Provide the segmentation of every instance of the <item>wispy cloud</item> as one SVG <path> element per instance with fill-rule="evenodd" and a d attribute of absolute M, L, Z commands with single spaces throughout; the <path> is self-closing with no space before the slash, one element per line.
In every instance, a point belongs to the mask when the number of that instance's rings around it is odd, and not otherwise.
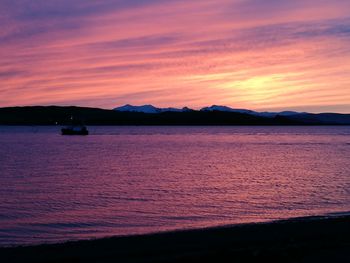
<path fill-rule="evenodd" d="M 43 1 L 20 0 L 16 1 L 4 0 L 0 2 L 0 88 L 1 106 L 37 104 L 76 104 L 111 108 L 122 103 L 152 103 L 162 106 L 185 106 L 198 107 L 209 104 L 225 104 L 235 107 L 244 107 L 256 109 L 283 108 L 297 109 L 308 107 L 314 111 L 322 111 L 323 107 L 336 106 L 337 111 L 350 112 L 350 81 L 348 75 L 350 70 L 350 15 L 350 2 L 343 0 L 302 0 L 288 1 L 266 0 L 210 0 L 196 1 L 174 0 L 137 0 L 75 1 L 61 0 Z"/>

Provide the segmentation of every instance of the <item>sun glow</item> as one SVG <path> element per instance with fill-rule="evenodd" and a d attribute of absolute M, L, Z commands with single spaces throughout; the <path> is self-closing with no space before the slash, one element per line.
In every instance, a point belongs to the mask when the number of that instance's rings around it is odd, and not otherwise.
<path fill-rule="evenodd" d="M 288 79 L 294 74 L 284 74 L 286 75 L 278 74 L 271 74 L 273 75 L 256 76 L 245 80 L 233 82 L 232 87 L 239 90 L 250 100 L 256 103 L 261 103 L 266 102 L 277 99 L 278 96 L 282 95 L 287 92 L 291 91 L 295 91 L 301 88 L 294 85 Z"/>
<path fill-rule="evenodd" d="M 325 0 L 320 3 L 316 0 L 294 1 L 237 1 L 217 0 L 160 2 L 156 1 L 89 1 L 81 0 L 62 2 L 50 1 L 43 5 L 24 0 L 21 7 L 13 6 L 10 1 L 0 1 L 0 8 L 0 22 L 3 26 L 0 31 L 0 106 L 48 104 L 89 106 L 113 108 L 121 104 L 155 104 L 159 106 L 186 106 L 197 108 L 213 104 L 224 104 L 228 106 L 249 108 L 255 110 L 279 107 L 300 110 L 306 107 L 315 112 L 333 108 L 340 112 L 350 112 L 350 88 L 349 82 L 350 58 L 350 20 L 346 11 L 350 9 L 350 1 Z"/>

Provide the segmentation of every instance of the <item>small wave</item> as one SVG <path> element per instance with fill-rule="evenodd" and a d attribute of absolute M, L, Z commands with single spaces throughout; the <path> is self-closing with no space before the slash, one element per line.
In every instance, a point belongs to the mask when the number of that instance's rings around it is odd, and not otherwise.
<path fill-rule="evenodd" d="M 166 220 L 174 220 L 178 221 L 176 220 L 183 221 L 196 221 L 205 219 L 205 217 L 203 216 L 163 216 L 162 218 Z"/>

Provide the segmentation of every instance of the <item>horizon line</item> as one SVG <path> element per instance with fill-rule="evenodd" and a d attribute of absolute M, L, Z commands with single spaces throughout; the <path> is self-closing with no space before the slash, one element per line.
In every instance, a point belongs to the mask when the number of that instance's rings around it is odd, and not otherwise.
<path fill-rule="evenodd" d="M 273 110 L 274 109 L 268 110 L 258 110 L 246 108 L 236 108 L 229 106 L 226 105 L 212 104 L 209 106 L 196 107 L 186 106 L 171 106 L 161 107 L 150 104 L 133 105 L 133 104 L 126 103 L 126 104 L 121 105 L 113 108 L 108 108 L 97 106 L 88 106 L 68 104 L 64 105 L 52 104 L 37 105 L 39 104 L 33 105 L 26 105 L 4 106 L 0 106 L 0 109 L 5 108 L 14 108 L 37 107 L 66 107 L 89 108 L 96 109 L 111 110 L 115 110 L 115 108 L 121 107 L 129 105 L 130 106 L 137 107 L 148 106 L 152 106 L 159 109 L 170 108 L 178 109 L 189 108 L 190 110 L 199 111 L 204 108 L 209 107 L 217 106 L 220 107 L 227 107 L 236 110 L 248 110 L 261 113 L 266 112 L 275 113 L 292 111 L 293 112 L 301 113 L 318 114 L 325 114 L 329 113 L 334 114 L 343 114 L 347 115 L 350 114 L 350 112 L 323 111 L 314 112 L 312 111 L 308 111 L 293 109 L 289 109 L 277 110 L 279 109 Z"/>

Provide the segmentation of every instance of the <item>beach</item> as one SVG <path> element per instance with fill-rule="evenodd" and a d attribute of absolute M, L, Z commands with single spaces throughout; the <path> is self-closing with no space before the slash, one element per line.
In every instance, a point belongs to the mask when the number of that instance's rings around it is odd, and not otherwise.
<path fill-rule="evenodd" d="M 246 224 L 200 229 L 168 232 L 144 235 L 127 236 L 45 245 L 3 248 L 0 249 L 0 262 L 7 262 L 107 262 L 259 262 L 263 261 L 274 262 L 350 262 L 350 215 L 345 214 L 334 216 L 306 217 L 265 223 Z"/>

